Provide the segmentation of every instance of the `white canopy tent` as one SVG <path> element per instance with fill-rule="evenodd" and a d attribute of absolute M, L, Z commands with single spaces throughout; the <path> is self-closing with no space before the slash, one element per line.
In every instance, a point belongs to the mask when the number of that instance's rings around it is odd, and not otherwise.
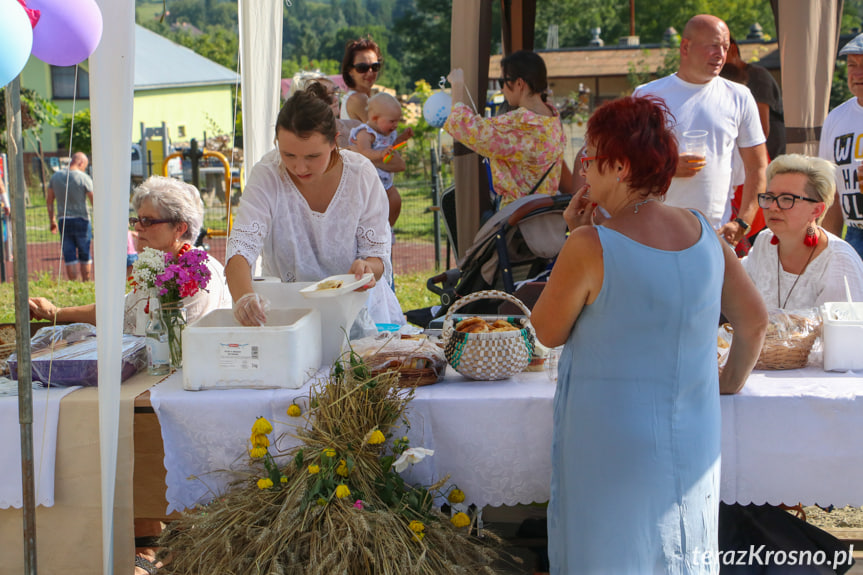
<path fill-rule="evenodd" d="M 114 573 L 113 540 L 113 517 L 117 456 L 122 347 L 121 349 L 128 206 L 128 195 L 115 191 L 128 189 L 128 176 L 131 167 L 127 143 L 132 141 L 135 0 L 97 0 L 106 26 L 99 46 L 90 59 L 90 82 L 94 189 L 94 233 L 100 240 L 95 246 L 97 321 L 99 368 L 99 399 L 102 508 L 103 574 Z M 246 171 L 272 147 L 275 120 L 279 105 L 281 65 L 282 4 L 280 0 L 240 0 L 239 5 L 245 157 Z"/>
<path fill-rule="evenodd" d="M 130 161 L 127 144 L 132 138 L 134 28 L 135 0 L 97 0 L 106 23 L 101 42 L 90 62 L 90 80 L 95 201 L 94 230 L 99 239 L 95 249 L 98 338 L 102 505 L 103 574 L 114 573 L 113 522 L 121 360 L 121 346 L 128 197 L 116 190 L 127 190 Z M 239 0 L 244 132 L 247 171 L 271 146 L 278 107 L 281 60 L 282 0 Z M 830 0 L 816 9 L 806 0 L 786 0 L 778 4 L 784 74 L 799 66 L 802 73 L 784 92 L 806 94 L 800 105 L 812 105 L 813 112 L 798 125 L 793 105 L 789 127 L 819 127 L 826 112 L 826 100 L 819 99 L 822 92 L 829 94 L 829 78 L 835 53 L 837 26 L 825 29 L 841 12 L 842 0 Z M 471 44 L 471 48 L 452 47 L 452 63 L 468 70 L 468 86 L 479 99 L 489 71 L 476 60 L 488 62 L 490 0 L 466 0 L 453 3 L 453 36 Z M 463 158 L 456 162 L 457 194 L 460 198 L 459 233 L 479 227 L 480 174 L 475 159 Z M 507 17 L 507 51 L 533 47 L 523 30 L 533 28 L 534 1 L 501 0 Z M 813 42 L 801 43 L 801 50 L 817 51 L 824 58 L 786 63 L 793 56 L 784 38 L 814 38 Z M 790 12 L 798 11 L 800 18 L 784 18 L 783 13 L 787 2 Z"/>

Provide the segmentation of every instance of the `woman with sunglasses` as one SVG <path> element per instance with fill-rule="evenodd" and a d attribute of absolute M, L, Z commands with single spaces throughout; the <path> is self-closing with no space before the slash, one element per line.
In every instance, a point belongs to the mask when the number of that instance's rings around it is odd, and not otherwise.
<path fill-rule="evenodd" d="M 132 206 L 137 215 L 128 219 L 137 236 L 137 249 L 139 253 L 148 247 L 176 256 L 190 249 L 203 224 L 204 209 L 200 194 L 194 186 L 175 179 L 152 175 L 136 189 L 131 201 Z M 183 299 L 186 318 L 190 323 L 214 309 L 231 307 L 231 299 L 225 282 L 223 266 L 212 257 L 208 257 L 207 265 L 211 273 L 211 278 L 206 291 L 202 290 L 193 296 Z M 31 319 L 55 321 L 59 323 L 96 323 L 96 304 L 59 308 L 45 298 L 35 297 L 29 300 Z M 124 332 L 143 336 L 147 320 L 145 310 L 149 294 L 145 291 L 134 291 L 127 294 L 125 301 Z"/>
<path fill-rule="evenodd" d="M 512 111 L 487 119 L 473 112 L 467 103 L 464 75 L 462 69 L 454 69 L 448 77 L 452 90 L 453 108 L 443 127 L 453 138 L 490 161 L 494 191 L 500 198 L 501 207 L 531 192 L 553 195 L 558 193 L 566 141 L 559 115 L 553 106 L 547 102 L 547 78 L 545 62 L 538 54 L 528 51 L 517 51 L 501 60 L 502 77 L 500 81 L 503 94 Z"/>
<path fill-rule="evenodd" d="M 763 212 L 767 228 L 760 235 L 749 255 L 741 261 L 769 307 L 793 310 L 817 307 L 828 301 L 846 301 L 844 277 L 847 278 L 854 301 L 863 301 L 863 262 L 849 244 L 820 226 L 825 214 L 835 197 L 834 165 L 824 159 L 796 154 L 780 155 L 770 163 L 767 169 L 767 191 L 758 195 L 758 203 Z"/>
<path fill-rule="evenodd" d="M 340 118 L 344 120 L 352 119 L 367 122 L 367 102 L 372 93 L 372 89 L 377 80 L 382 64 L 382 58 L 379 46 L 370 38 L 366 38 L 352 41 L 347 44 L 341 68 L 342 76 L 349 90 L 343 97 L 340 112 Z"/>

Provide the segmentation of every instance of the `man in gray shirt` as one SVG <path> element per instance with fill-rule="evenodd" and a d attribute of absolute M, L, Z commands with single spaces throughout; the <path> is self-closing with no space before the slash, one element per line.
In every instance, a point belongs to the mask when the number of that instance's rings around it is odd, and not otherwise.
<path fill-rule="evenodd" d="M 69 168 L 57 171 L 52 177 L 46 195 L 46 200 L 51 232 L 56 233 L 62 229 L 62 250 L 67 276 L 71 281 L 79 279 L 89 282 L 92 272 L 92 260 L 90 254 L 90 247 L 92 236 L 90 217 L 86 203 L 88 199 L 92 207 L 93 199 L 93 183 L 86 171 L 89 162 L 87 156 L 79 151 L 72 155 Z M 55 219 L 54 204 L 55 198 L 57 203 L 57 219 Z"/>

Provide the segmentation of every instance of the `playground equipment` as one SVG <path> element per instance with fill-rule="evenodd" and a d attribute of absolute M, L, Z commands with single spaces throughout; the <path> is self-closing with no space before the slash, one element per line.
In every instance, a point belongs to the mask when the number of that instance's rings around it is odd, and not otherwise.
<path fill-rule="evenodd" d="M 198 148 L 197 139 L 191 139 L 190 148 L 177 152 L 168 155 L 162 169 L 163 175 L 168 176 L 168 167 L 172 159 L 190 160 L 191 166 L 191 174 L 192 184 L 199 189 L 200 176 L 201 172 L 200 161 L 205 158 L 214 158 L 221 162 L 224 169 L 225 193 L 225 204 L 227 228 L 223 230 L 206 228 L 206 237 L 223 237 L 229 235 L 232 225 L 231 202 L 231 191 L 232 177 L 230 164 L 226 157 L 220 152 Z"/>

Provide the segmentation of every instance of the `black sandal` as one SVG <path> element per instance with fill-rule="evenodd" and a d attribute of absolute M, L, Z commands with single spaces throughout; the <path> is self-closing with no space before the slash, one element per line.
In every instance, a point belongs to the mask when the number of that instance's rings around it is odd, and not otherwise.
<path fill-rule="evenodd" d="M 158 575 L 159 569 L 155 564 L 144 557 L 137 555 L 135 557 L 135 566 L 144 570 L 150 575 Z"/>

